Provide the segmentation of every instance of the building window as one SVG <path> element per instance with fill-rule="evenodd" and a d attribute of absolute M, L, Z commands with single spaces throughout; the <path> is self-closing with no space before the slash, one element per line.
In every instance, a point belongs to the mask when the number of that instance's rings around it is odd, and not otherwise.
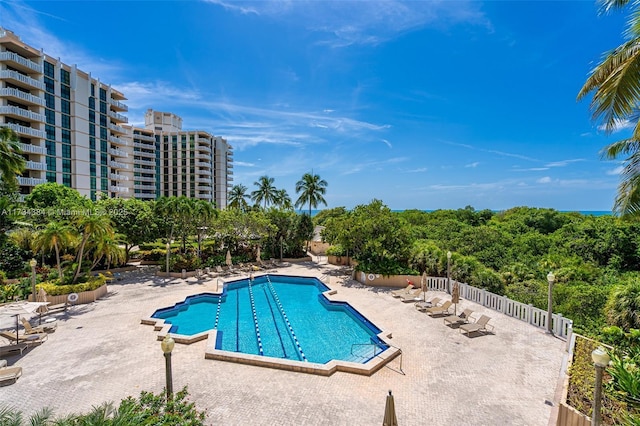
<path fill-rule="evenodd" d="M 70 87 L 65 85 L 61 85 L 61 98 L 68 99 L 70 99 Z"/>
<path fill-rule="evenodd" d="M 106 102 L 106 90 L 102 88 L 100 88 L 99 91 L 99 99 Z"/>
<path fill-rule="evenodd" d="M 71 142 L 70 131 L 68 130 L 62 129 L 61 134 L 62 132 L 62 136 L 61 141 L 64 143 L 70 144 Z"/>
<path fill-rule="evenodd" d="M 100 113 L 105 114 L 107 113 L 107 106 L 106 102 L 102 101 L 100 103 Z"/>
<path fill-rule="evenodd" d="M 67 159 L 63 159 L 62 162 L 62 169 L 63 173 L 71 173 L 71 160 Z"/>
<path fill-rule="evenodd" d="M 61 127 L 66 129 L 70 129 L 71 128 L 70 123 L 70 116 L 66 114 L 62 114 L 61 117 Z"/>
<path fill-rule="evenodd" d="M 46 145 L 47 155 L 55 157 L 56 155 L 56 145 L 55 141 L 51 140 L 47 140 L 46 143 Z"/>
<path fill-rule="evenodd" d="M 45 116 L 47 124 L 53 125 L 57 124 L 55 122 L 55 114 L 54 110 L 50 109 L 45 109 Z"/>
<path fill-rule="evenodd" d="M 106 153 L 101 153 L 101 164 L 106 166 L 108 163 L 108 157 Z"/>
<path fill-rule="evenodd" d="M 96 154 L 94 149 L 90 149 L 90 157 L 91 167 L 93 168 L 94 174 L 95 172 L 95 164 L 94 164 L 96 161 Z"/>
<path fill-rule="evenodd" d="M 63 84 L 70 85 L 70 73 L 67 71 L 63 69 L 61 69 L 60 72 L 60 79 Z"/>
<path fill-rule="evenodd" d="M 96 178 L 92 176 L 90 179 L 90 189 L 94 191 L 96 190 Z"/>
<path fill-rule="evenodd" d="M 55 109 L 55 96 L 51 93 L 45 93 L 45 99 L 46 107 L 51 109 Z"/>
<path fill-rule="evenodd" d="M 100 114 L 100 125 L 104 127 L 107 127 L 107 119 L 105 114 Z"/>
<path fill-rule="evenodd" d="M 63 144 L 61 145 L 62 149 L 62 157 L 67 159 L 71 158 L 71 146 L 67 144 Z"/>
<path fill-rule="evenodd" d="M 101 127 L 100 130 L 100 139 L 102 139 L 106 140 L 107 138 L 107 129 L 105 127 Z"/>
<path fill-rule="evenodd" d="M 93 110 L 89 110 L 89 122 L 91 123 L 95 123 L 95 111 Z"/>
<path fill-rule="evenodd" d="M 89 140 L 90 144 L 90 148 L 91 150 L 95 150 L 96 148 L 95 137 L 90 137 Z"/>
<path fill-rule="evenodd" d="M 63 174 L 63 185 L 71 188 L 72 184 L 71 174 Z"/>
<path fill-rule="evenodd" d="M 55 87 L 54 80 L 48 77 L 45 77 L 44 80 L 45 84 L 45 88 L 46 92 L 53 94 L 55 94 Z"/>
<path fill-rule="evenodd" d="M 56 171 L 56 159 L 57 158 L 48 156 L 46 157 L 47 171 L 54 172 Z"/>
<path fill-rule="evenodd" d="M 47 182 L 52 183 L 56 183 L 56 173 L 54 172 L 47 172 L 46 175 Z"/>
<path fill-rule="evenodd" d="M 55 127 L 54 127 L 50 125 L 46 125 L 45 128 L 46 135 L 47 139 L 55 140 L 56 139 L 55 132 Z"/>
<path fill-rule="evenodd" d="M 92 163 L 90 163 L 90 175 L 93 177 L 97 176 L 96 175 L 96 164 Z M 95 157 L 95 152 L 93 152 L 93 156 Z M 95 183 L 95 178 L 94 181 Z"/>
<path fill-rule="evenodd" d="M 92 83 L 91 85 L 91 89 L 90 92 L 92 97 L 95 97 L 95 84 Z"/>
<path fill-rule="evenodd" d="M 89 97 L 89 101 L 88 102 L 89 108 L 95 110 L 95 99 L 92 95 L 92 97 Z"/>
<path fill-rule="evenodd" d="M 95 136 L 95 125 L 91 124 L 89 124 L 89 135 L 91 136 Z"/>
<path fill-rule="evenodd" d="M 48 77 L 54 78 L 55 76 L 55 65 L 46 61 L 44 63 L 44 74 Z"/>
<path fill-rule="evenodd" d="M 107 177 L 108 173 L 108 167 L 106 165 L 102 165 L 104 166 L 101 166 L 101 176 L 105 178 Z"/>
<path fill-rule="evenodd" d="M 108 149 L 107 141 L 103 140 L 101 140 L 100 145 L 100 149 L 101 151 L 106 153 Z"/>
<path fill-rule="evenodd" d="M 70 114 L 70 102 L 67 100 L 61 100 L 61 112 L 65 114 Z"/>
<path fill-rule="evenodd" d="M 108 189 L 108 179 L 104 178 L 102 178 L 101 181 L 101 190 L 103 191 L 107 191 Z"/>

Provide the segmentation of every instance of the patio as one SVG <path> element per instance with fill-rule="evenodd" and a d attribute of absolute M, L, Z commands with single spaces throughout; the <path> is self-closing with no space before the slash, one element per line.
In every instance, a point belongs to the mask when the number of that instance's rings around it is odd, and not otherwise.
<path fill-rule="evenodd" d="M 204 359 L 206 341 L 174 347 L 173 356 L 173 378 L 176 391 L 186 385 L 199 410 L 207 411 L 207 424 L 228 425 L 381 425 L 388 389 L 394 392 L 398 422 L 403 425 L 443 424 L 460 425 L 548 425 L 552 409 L 544 400 L 553 401 L 562 363 L 564 343 L 527 324 L 463 300 L 458 306 L 458 312 L 467 307 L 491 316 L 496 334 L 469 338 L 444 325 L 442 319 L 432 318 L 391 297 L 388 290 L 369 288 L 347 278 L 333 265 L 308 263 L 279 269 L 279 273 L 319 277 L 336 289 L 340 298 L 346 300 L 384 331 L 393 333 L 392 343 L 403 350 L 401 375 L 399 357 L 370 377 L 339 372 L 325 377 Z M 118 401 L 129 395 L 138 396 L 141 390 L 160 392 L 164 385 L 164 358 L 152 326 L 140 325 L 140 318 L 150 315 L 156 309 L 183 300 L 185 296 L 214 289 L 215 279 L 199 282 L 194 278 L 168 280 L 148 275 L 123 274 L 123 280 L 110 284 L 108 296 L 93 304 L 76 306 L 59 319 L 59 326 L 44 344 L 28 351 L 21 357 L 9 358 L 9 364 L 23 367 L 23 375 L 15 384 L 1 390 L 2 401 L 27 413 L 48 405 L 58 414 L 85 411 L 105 401 Z"/>

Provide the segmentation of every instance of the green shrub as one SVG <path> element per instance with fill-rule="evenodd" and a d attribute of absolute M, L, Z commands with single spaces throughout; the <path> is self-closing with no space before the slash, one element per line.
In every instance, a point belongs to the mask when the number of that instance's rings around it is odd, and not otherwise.
<path fill-rule="evenodd" d="M 169 265 L 170 271 L 175 272 L 180 272 L 184 269 L 188 271 L 192 271 L 201 267 L 201 261 L 196 255 L 186 254 L 188 255 L 177 254 L 173 254 L 170 256 Z"/>
<path fill-rule="evenodd" d="M 103 274 L 98 276 L 90 278 L 87 282 L 73 285 L 59 285 L 53 282 L 45 282 L 37 285 L 37 289 L 42 288 L 50 295 L 54 296 L 57 295 L 64 295 L 72 293 L 78 293 L 84 291 L 91 291 L 100 287 L 106 283 L 106 278 Z"/>
<path fill-rule="evenodd" d="M 339 244 L 335 245 L 333 245 L 329 247 L 326 251 L 327 256 L 328 255 L 337 256 L 345 256 L 346 254 L 346 250 L 344 250 L 343 246 Z"/>

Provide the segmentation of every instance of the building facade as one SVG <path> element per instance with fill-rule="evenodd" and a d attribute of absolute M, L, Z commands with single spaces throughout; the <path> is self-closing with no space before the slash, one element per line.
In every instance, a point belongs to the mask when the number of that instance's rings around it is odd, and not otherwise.
<path fill-rule="evenodd" d="M 84 72 L 24 43 L 13 32 L 0 28 L 0 125 L 12 128 L 20 137 L 20 146 L 27 161 L 25 172 L 18 179 L 21 194 L 26 195 L 39 183 L 56 182 L 75 189 L 94 200 L 99 192 L 110 197 L 134 197 L 146 200 L 165 195 L 181 195 L 215 201 L 218 208 L 225 208 L 228 189 L 232 181 L 232 149 L 225 140 L 201 131 L 182 131 L 182 118 L 170 113 L 147 112 L 150 121 L 143 129 L 128 125 L 126 98 L 124 94 Z M 160 117 L 161 122 L 155 122 L 156 117 Z"/>

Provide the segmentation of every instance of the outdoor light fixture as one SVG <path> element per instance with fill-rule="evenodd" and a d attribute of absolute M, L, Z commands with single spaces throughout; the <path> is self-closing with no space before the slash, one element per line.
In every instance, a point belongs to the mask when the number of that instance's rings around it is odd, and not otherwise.
<path fill-rule="evenodd" d="M 32 273 L 32 296 L 34 303 L 36 300 L 36 268 L 37 262 L 36 260 L 32 258 L 29 262 L 30 267 L 31 265 Z M 62 277 L 59 278 L 62 280 Z"/>
<path fill-rule="evenodd" d="M 601 405 L 602 379 L 604 370 L 608 365 L 610 361 L 610 357 L 604 348 L 598 347 L 591 354 L 594 364 L 596 372 L 596 380 L 594 392 L 594 396 L 591 425 L 594 426 L 599 426 L 601 422 Z"/>
<path fill-rule="evenodd" d="M 169 268 L 170 250 L 170 242 L 167 242 L 166 245 L 166 270 L 167 278 L 169 278 Z"/>
<path fill-rule="evenodd" d="M 451 251 L 448 251 L 447 254 L 447 291 L 450 295 L 451 294 L 450 275 L 450 263 L 452 255 Z"/>
<path fill-rule="evenodd" d="M 548 288 L 548 306 L 547 325 L 547 329 L 546 334 L 553 334 L 552 321 L 553 320 L 552 315 L 552 295 L 553 287 L 555 280 L 555 276 L 552 271 L 547 274 Z"/>
<path fill-rule="evenodd" d="M 166 379 L 166 384 L 167 400 L 171 399 L 173 392 L 172 374 L 171 361 L 171 354 L 176 342 L 168 334 L 161 343 L 161 347 L 165 357 Z"/>

